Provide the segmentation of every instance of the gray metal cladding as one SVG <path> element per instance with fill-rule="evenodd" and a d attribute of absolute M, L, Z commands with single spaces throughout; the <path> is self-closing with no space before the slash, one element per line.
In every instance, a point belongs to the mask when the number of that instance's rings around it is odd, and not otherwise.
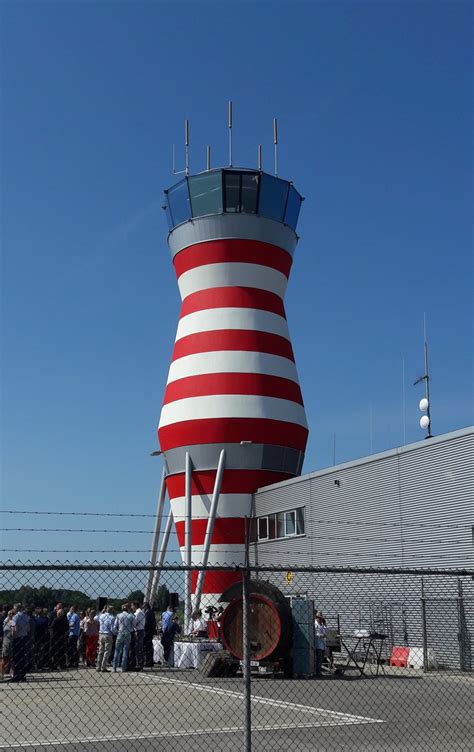
<path fill-rule="evenodd" d="M 184 472 L 185 468 L 186 454 L 190 454 L 194 470 L 210 470 L 218 467 L 220 452 L 224 449 L 226 453 L 225 460 L 226 469 L 260 469 L 296 475 L 300 472 L 304 459 L 304 453 L 294 448 L 275 445 L 253 443 L 244 445 L 240 444 L 226 443 L 222 444 L 200 444 L 178 447 L 166 451 L 165 458 L 166 475 L 170 475 Z"/>
<path fill-rule="evenodd" d="M 288 226 L 274 220 L 256 215 L 250 215 L 240 214 L 222 214 L 195 218 L 187 221 L 173 229 L 169 234 L 168 241 L 172 257 L 188 246 L 198 243 L 221 239 L 239 239 L 259 241 L 271 244 L 283 249 L 293 256 L 298 240 L 296 233 Z"/>
<path fill-rule="evenodd" d="M 429 442 L 420 443 L 324 470 L 260 490 L 255 496 L 255 515 L 260 515 L 305 506 L 305 538 L 288 538 L 258 543 L 258 555 L 260 565 L 277 561 L 314 565 L 416 566 L 430 567 L 451 566 L 463 567 L 474 564 L 472 537 L 474 521 L 474 434 L 472 429 L 465 429 Z"/>

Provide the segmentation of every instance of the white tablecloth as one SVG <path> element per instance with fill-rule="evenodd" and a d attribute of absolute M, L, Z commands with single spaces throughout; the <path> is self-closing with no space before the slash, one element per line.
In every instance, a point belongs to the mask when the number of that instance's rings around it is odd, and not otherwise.
<path fill-rule="evenodd" d="M 200 642 L 174 642 L 174 664 L 175 668 L 196 668 L 200 667 L 206 655 L 210 652 L 222 650 L 222 643 L 204 641 Z"/>
<path fill-rule="evenodd" d="M 158 663 L 163 664 L 164 660 L 164 655 L 163 646 L 159 637 L 153 637 L 153 657 L 154 663 Z"/>

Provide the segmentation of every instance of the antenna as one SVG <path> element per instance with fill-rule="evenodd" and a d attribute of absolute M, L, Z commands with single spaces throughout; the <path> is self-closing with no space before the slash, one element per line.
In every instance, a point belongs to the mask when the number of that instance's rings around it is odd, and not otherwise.
<path fill-rule="evenodd" d="M 425 438 L 432 438 L 430 394 L 429 389 L 429 382 L 430 380 L 428 364 L 428 347 L 426 325 L 426 314 L 424 313 L 423 323 L 424 339 L 424 374 L 415 381 L 414 386 L 423 381 L 425 382 L 425 397 L 420 400 L 419 409 L 425 414 L 421 416 L 420 423 L 421 428 L 427 430 L 427 434 Z"/>
<path fill-rule="evenodd" d="M 406 445 L 406 405 L 405 382 L 405 359 L 402 354 L 402 433 L 403 445 Z"/>
<path fill-rule="evenodd" d="M 233 117 L 232 106 L 232 102 L 233 101 L 229 100 L 228 105 L 228 121 L 229 143 L 229 166 L 233 167 L 232 166 L 232 121 Z"/>
<path fill-rule="evenodd" d="M 371 402 L 369 405 L 369 436 L 370 454 L 373 454 L 373 407 Z"/>
<path fill-rule="evenodd" d="M 173 174 L 184 174 L 189 175 L 189 122 L 186 118 L 184 125 L 185 125 L 185 170 L 176 170 L 176 161 L 175 144 L 173 144 L 172 155 L 172 170 Z"/>
<path fill-rule="evenodd" d="M 189 123 L 188 119 L 185 119 L 185 174 L 189 176 Z"/>
<path fill-rule="evenodd" d="M 258 169 L 261 173 L 262 169 L 262 146 L 260 145 L 258 145 Z"/>
<path fill-rule="evenodd" d="M 207 149 L 206 166 L 207 171 L 209 171 L 211 168 L 211 149 L 210 145 L 207 145 Z"/>
<path fill-rule="evenodd" d="M 273 122 L 273 130 L 274 152 L 274 173 L 276 177 L 278 174 L 278 130 L 277 119 L 278 118 L 274 117 Z"/>

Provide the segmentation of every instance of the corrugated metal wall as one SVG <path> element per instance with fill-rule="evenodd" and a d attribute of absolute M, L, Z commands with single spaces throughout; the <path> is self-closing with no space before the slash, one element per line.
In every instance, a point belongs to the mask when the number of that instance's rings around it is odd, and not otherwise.
<path fill-rule="evenodd" d="M 271 565 L 275 560 L 289 564 L 447 567 L 463 567 L 474 564 L 473 534 L 474 516 L 474 432 L 473 428 L 448 434 L 435 440 L 420 443 L 331 468 L 261 490 L 255 496 L 255 516 L 305 506 L 306 533 L 304 537 L 262 542 L 255 547 L 258 563 Z"/>
<path fill-rule="evenodd" d="M 474 523 L 474 428 L 468 428 L 440 437 L 314 473 L 261 490 L 254 496 L 255 516 L 305 506 L 305 536 L 257 543 L 253 546 L 254 562 L 263 566 L 277 564 L 288 565 L 289 570 L 308 565 L 322 566 L 447 567 L 474 567 L 473 527 Z M 342 629 L 351 630 L 358 626 L 369 628 L 377 621 L 386 625 L 395 644 L 403 644 L 407 633 L 409 645 L 420 645 L 422 640 L 421 595 L 420 578 L 378 577 L 362 575 L 313 575 L 295 572 L 289 584 L 282 575 L 272 576 L 272 580 L 288 595 L 305 594 L 327 612 L 342 619 Z M 469 650 L 464 666 L 459 654 L 458 594 L 456 578 L 439 579 L 430 576 L 425 584 L 429 636 L 429 642 L 442 661 L 453 667 L 466 668 L 471 659 Z M 468 626 L 467 642 L 474 627 L 474 583 L 468 578 L 463 581 L 465 621 Z M 444 612 L 449 620 L 449 637 L 439 626 Z M 442 593 L 443 603 L 437 600 Z"/>

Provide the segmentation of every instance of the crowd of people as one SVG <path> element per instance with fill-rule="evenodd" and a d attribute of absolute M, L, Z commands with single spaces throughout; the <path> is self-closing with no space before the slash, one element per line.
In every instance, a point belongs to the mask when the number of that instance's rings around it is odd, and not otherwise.
<path fill-rule="evenodd" d="M 44 608 L 26 609 L 19 602 L 12 608 L 5 606 L 0 616 L 0 635 L 3 678 L 15 682 L 24 682 L 28 672 L 44 670 L 52 671 L 78 668 L 80 664 L 100 672 L 140 671 L 154 665 L 154 651 L 153 638 L 159 633 L 163 651 L 165 663 L 170 663 L 174 640 L 182 629 L 173 607 L 169 606 L 161 617 L 161 625 L 158 629 L 155 613 L 149 603 L 127 603 L 122 604 L 120 613 L 116 614 L 112 606 L 105 606 L 99 614 L 92 608 L 78 612 L 74 604 L 67 610 L 59 602 L 51 612 Z M 314 627 L 315 643 L 315 675 L 321 677 L 323 661 L 326 653 L 326 621 L 319 610 L 315 615 Z M 223 608 L 213 609 L 209 621 L 204 618 L 200 609 L 193 612 L 189 632 L 191 638 L 206 638 L 210 633 L 209 626 L 210 620 L 219 628 Z"/>
<path fill-rule="evenodd" d="M 98 613 L 92 608 L 78 612 L 74 604 L 67 609 L 59 602 L 50 613 L 45 608 L 25 609 L 19 602 L 12 607 L 4 606 L 0 618 L 0 635 L 3 678 L 13 682 L 25 682 L 27 673 L 44 670 L 52 671 L 77 668 L 81 665 L 99 672 L 116 671 L 142 671 L 144 667 L 152 667 L 154 662 L 153 638 L 159 633 L 162 642 L 165 661 L 169 660 L 175 636 L 181 632 L 179 621 L 171 605 L 162 615 L 160 628 L 158 625 L 155 614 L 149 603 L 140 604 L 136 602 L 123 604 L 117 615 L 112 606 L 106 606 Z"/>

